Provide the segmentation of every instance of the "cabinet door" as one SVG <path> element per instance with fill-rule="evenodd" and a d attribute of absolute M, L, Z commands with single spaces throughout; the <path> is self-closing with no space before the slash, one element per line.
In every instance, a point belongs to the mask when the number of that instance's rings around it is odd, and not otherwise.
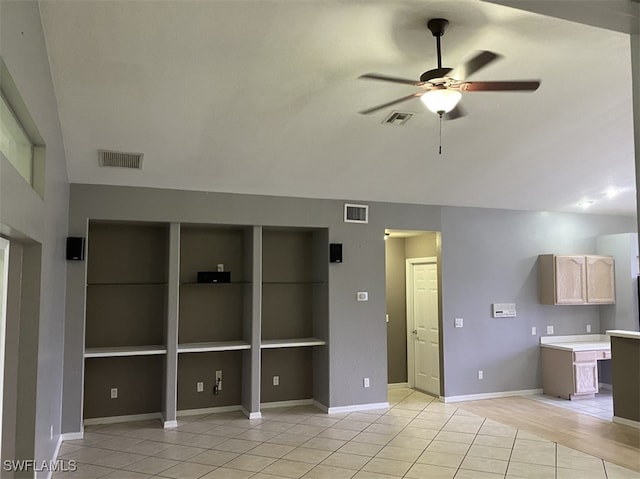
<path fill-rule="evenodd" d="M 594 363 L 574 363 L 574 390 L 575 394 L 598 393 L 598 386 L 597 363 L 593 362 Z"/>
<path fill-rule="evenodd" d="M 586 281 L 585 256 L 555 256 L 555 263 L 556 299 L 556 304 L 584 304 L 586 301 Z"/>
<path fill-rule="evenodd" d="M 587 303 L 615 303 L 614 265 L 613 257 L 604 256 L 586 256 L 586 263 L 587 293 Z"/>

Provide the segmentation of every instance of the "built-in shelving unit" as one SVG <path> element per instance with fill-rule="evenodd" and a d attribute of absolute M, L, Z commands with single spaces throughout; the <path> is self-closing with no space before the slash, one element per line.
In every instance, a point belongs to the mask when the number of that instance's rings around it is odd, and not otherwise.
<path fill-rule="evenodd" d="M 167 225 L 143 223 L 124 223 L 91 221 L 89 226 L 85 344 L 84 419 L 160 412 L 160 405 L 163 363 L 166 354 L 165 329 L 167 293 Z M 113 390 L 117 390 L 117 398 L 112 398 Z"/>
<path fill-rule="evenodd" d="M 85 333 L 84 419 L 94 421 L 109 417 L 159 414 L 167 427 L 176 425 L 176 415 L 239 408 L 252 418 L 260 417 L 260 403 L 317 399 L 324 403 L 328 401 L 328 354 L 326 346 L 328 331 L 328 229 L 170 223 L 162 224 L 90 221 L 88 238 L 86 324 Z M 198 272 L 230 271 L 230 283 L 198 283 Z M 110 399 L 111 388 L 118 388 L 118 398 Z M 273 387 L 273 376 L 279 376 L 280 384 Z M 216 372 L 223 374 L 221 382 L 216 380 Z"/>
<path fill-rule="evenodd" d="M 262 318 L 261 347 L 262 351 L 261 372 L 261 403 L 309 399 L 313 398 L 314 354 L 310 347 L 325 345 L 325 338 L 327 291 L 328 263 L 326 252 L 328 246 L 326 230 L 291 228 L 264 228 L 262 239 Z M 278 385 L 274 384 L 273 376 L 278 376 Z M 294 369 L 299 369 L 293 374 Z"/>

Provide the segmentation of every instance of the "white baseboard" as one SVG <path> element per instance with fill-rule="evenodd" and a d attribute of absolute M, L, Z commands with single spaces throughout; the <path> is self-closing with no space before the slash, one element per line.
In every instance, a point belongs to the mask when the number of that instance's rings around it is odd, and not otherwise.
<path fill-rule="evenodd" d="M 410 387 L 408 382 L 404 382 L 402 383 L 392 383 L 387 385 L 388 390 L 397 389 L 401 389 L 408 388 Z"/>
<path fill-rule="evenodd" d="M 262 416 L 261 412 L 250 412 L 243 407 L 241 407 L 241 410 L 244 415 L 250 420 L 255 419 L 260 419 L 263 417 Z"/>
<path fill-rule="evenodd" d="M 305 406 L 314 404 L 314 399 L 301 399 L 299 400 L 278 401 L 274 402 L 262 403 L 260 405 L 261 409 L 267 409 L 285 407 Z"/>
<path fill-rule="evenodd" d="M 62 436 L 63 435 L 59 435 L 55 450 L 52 459 L 52 461 L 57 461 L 60 449 L 63 441 Z M 50 470 L 47 475 L 45 479 L 52 479 L 53 471 L 54 470 Z"/>
<path fill-rule="evenodd" d="M 640 422 L 628 419 L 615 416 L 613 416 L 612 420 L 615 424 L 616 423 L 640 429 Z"/>
<path fill-rule="evenodd" d="M 84 433 L 82 430 L 81 432 L 65 433 L 60 435 L 61 441 L 80 440 L 84 438 Z"/>
<path fill-rule="evenodd" d="M 369 410 L 381 409 L 385 409 L 389 408 L 389 402 L 382 402 L 380 403 L 374 403 L 351 405 L 348 406 L 330 407 L 327 408 L 327 414 L 333 414 L 349 412 L 353 412 Z"/>
<path fill-rule="evenodd" d="M 611 384 L 603 383 L 599 383 L 599 389 L 602 389 L 610 391 L 612 390 L 612 386 Z"/>
<path fill-rule="evenodd" d="M 233 405 L 231 406 L 224 406 L 204 408 L 183 410 L 179 410 L 175 413 L 177 417 L 190 416 L 217 413 L 234 412 L 242 410 L 242 406 L 238 405 Z"/>
<path fill-rule="evenodd" d="M 155 419 L 162 419 L 161 413 L 147 413 L 145 414 L 129 415 L 98 418 L 85 419 L 83 423 L 86 427 L 86 425 L 93 425 L 112 424 L 124 422 L 141 421 Z"/>
<path fill-rule="evenodd" d="M 532 389 L 530 390 L 507 391 L 501 392 L 485 393 L 465 395 L 455 396 L 445 396 L 441 397 L 441 400 L 446 403 L 450 403 L 468 401 L 487 399 L 503 398 L 517 396 L 524 396 L 542 394 L 543 390 L 541 389 Z"/>

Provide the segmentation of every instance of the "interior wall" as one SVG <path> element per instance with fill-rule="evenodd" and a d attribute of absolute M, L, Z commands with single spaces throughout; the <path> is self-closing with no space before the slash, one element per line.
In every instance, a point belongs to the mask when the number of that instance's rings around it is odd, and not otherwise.
<path fill-rule="evenodd" d="M 343 243 L 343 263 L 329 265 L 328 406 L 336 407 L 385 402 L 387 397 L 387 345 L 385 257 L 384 228 L 441 232 L 442 319 L 445 396 L 533 389 L 541 387 L 538 339 L 548 324 L 554 324 L 556 334 L 579 334 L 590 323 L 595 331 L 600 327 L 598 306 L 550 306 L 537 304 L 536 266 L 537 255 L 545 253 L 595 253 L 597 236 L 635 231 L 635 218 L 578 214 L 564 214 L 382 203 L 369 203 L 369 224 L 343 223 L 343 202 L 339 201 L 89 185 L 71 185 L 70 236 L 86 236 L 87 219 L 147 221 L 329 228 L 329 242 Z M 82 366 L 85 283 L 85 264 L 77 263 L 68 266 L 68 277 L 64 419 L 67 433 L 81 430 Z M 518 317 L 509 319 L 492 319 L 490 313 L 493 302 L 513 302 L 517 303 Z M 368 291 L 370 301 L 358 302 L 356 298 L 357 291 Z M 465 328 L 453 329 L 454 317 L 465 318 Z M 362 388 L 363 377 L 370 377 L 371 388 Z M 482 367 L 486 379 L 478 381 L 476 371 Z M 530 335 L 531 326 L 537 326 L 538 336 Z"/>
<path fill-rule="evenodd" d="M 44 200 L 30 187 L 4 157 L 0 154 L 0 231 L 13 242 L 20 241 L 30 249 L 28 256 L 36 262 L 30 262 L 29 274 L 20 278 L 22 291 L 38 291 L 30 306 L 39 308 L 34 324 L 19 326 L 20 335 L 24 329 L 31 339 L 25 343 L 22 337 L 20 347 L 29 344 L 17 367 L 31 370 L 30 361 L 36 372 L 29 375 L 29 384 L 23 383 L 18 391 L 20 408 L 31 407 L 29 424 L 16 424 L 21 436 L 17 441 L 31 449 L 31 459 L 38 461 L 52 459 L 58 443 L 61 427 L 63 333 L 64 329 L 66 276 L 65 245 L 68 222 L 68 182 L 62 137 L 40 16 L 38 2 L 33 0 L 15 2 L 0 2 L 0 53 L 26 106 L 46 145 Z M 15 345 L 19 338 L 7 335 L 7 345 Z M 8 322 L 17 320 L 14 311 Z M 17 411 L 17 422 L 23 416 Z M 29 395 L 23 404 L 22 395 Z M 25 317 L 22 310 L 20 320 Z"/>

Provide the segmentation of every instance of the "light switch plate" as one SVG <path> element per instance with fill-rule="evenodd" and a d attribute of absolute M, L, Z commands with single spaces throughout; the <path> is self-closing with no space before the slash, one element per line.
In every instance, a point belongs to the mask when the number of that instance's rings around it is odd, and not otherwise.
<path fill-rule="evenodd" d="M 454 321 L 454 327 L 457 328 L 461 328 L 464 326 L 463 319 L 464 318 L 455 318 Z"/>

